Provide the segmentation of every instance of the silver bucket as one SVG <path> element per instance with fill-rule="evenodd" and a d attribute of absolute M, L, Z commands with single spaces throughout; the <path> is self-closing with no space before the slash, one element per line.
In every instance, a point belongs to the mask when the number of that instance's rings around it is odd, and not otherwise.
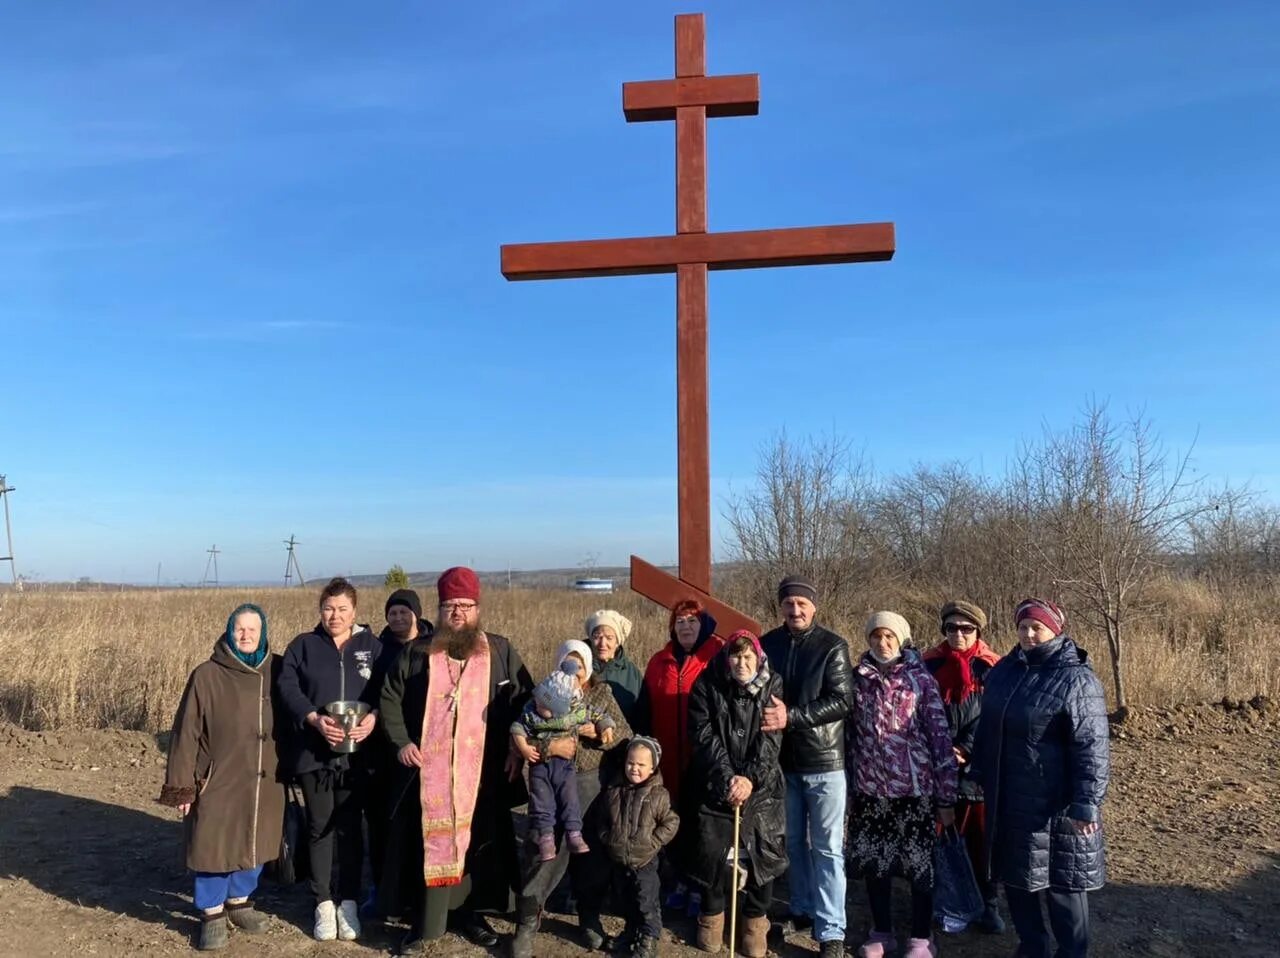
<path fill-rule="evenodd" d="M 371 710 L 369 704 L 359 701 L 344 700 L 329 703 L 324 708 L 325 713 L 339 723 L 344 731 L 344 739 L 340 744 L 330 747 L 335 753 L 349 754 L 355 752 L 359 747 L 360 743 L 351 739 L 351 732 Z"/>

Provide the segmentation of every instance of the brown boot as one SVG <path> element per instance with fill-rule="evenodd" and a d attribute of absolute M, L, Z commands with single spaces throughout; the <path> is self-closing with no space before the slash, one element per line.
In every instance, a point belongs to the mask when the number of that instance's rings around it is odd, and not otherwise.
<path fill-rule="evenodd" d="M 769 919 L 765 916 L 750 918 L 744 918 L 742 922 L 740 942 L 738 948 L 740 954 L 746 958 L 764 958 L 767 954 L 767 937 L 770 926 Z"/>
<path fill-rule="evenodd" d="M 725 916 L 724 911 L 716 914 L 700 914 L 697 919 L 697 947 L 703 951 L 713 954 L 720 952 L 724 936 Z"/>

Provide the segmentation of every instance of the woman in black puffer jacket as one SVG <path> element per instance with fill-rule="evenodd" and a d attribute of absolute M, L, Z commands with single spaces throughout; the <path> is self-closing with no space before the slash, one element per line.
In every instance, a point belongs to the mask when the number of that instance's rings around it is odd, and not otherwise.
<path fill-rule="evenodd" d="M 696 834 L 688 851 L 688 876 L 703 888 L 702 911 L 698 918 L 698 946 L 707 952 L 718 953 L 723 939 L 728 898 L 738 891 L 731 886 L 732 866 L 727 860 L 733 844 L 734 808 L 741 807 L 739 863 L 746 876 L 740 913 L 744 919 L 739 952 L 748 958 L 762 958 L 766 954 L 767 916 L 774 880 L 787 869 L 785 788 L 779 761 L 782 732 L 762 732 L 763 710 L 773 696 L 782 697 L 782 678 L 771 670 L 756 635 L 744 630 L 734 633 L 694 685 L 689 702 L 689 728 L 693 737 L 694 753 L 689 773 L 691 807 L 697 806 Z"/>
<path fill-rule="evenodd" d="M 987 677 L 974 764 L 986 798 L 989 875 L 1003 885 L 1024 958 L 1049 958 L 1051 948 L 1041 909 L 1044 898 L 1060 958 L 1082 958 L 1088 953 L 1088 892 L 1102 887 L 1105 876 L 1103 835 L 1100 810 L 1109 779 L 1109 736 L 1103 689 L 1084 652 L 1064 633 L 1065 616 L 1053 603 L 1031 598 L 1020 604 L 1015 615 L 1020 645 L 993 668 Z"/>

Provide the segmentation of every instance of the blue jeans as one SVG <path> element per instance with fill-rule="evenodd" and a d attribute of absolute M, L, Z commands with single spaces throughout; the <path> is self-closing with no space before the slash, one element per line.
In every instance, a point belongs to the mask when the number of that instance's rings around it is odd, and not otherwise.
<path fill-rule="evenodd" d="M 790 907 L 793 914 L 810 916 L 814 921 L 814 938 L 819 942 L 844 939 L 846 920 L 846 879 L 843 854 L 846 801 L 846 782 L 844 770 L 815 773 L 786 773 L 786 810 L 789 871 Z"/>
<path fill-rule="evenodd" d="M 262 865 L 254 868 L 225 873 L 196 872 L 194 894 L 194 903 L 196 908 L 202 911 L 220 907 L 229 899 L 240 899 L 249 897 L 257 887 Z"/>
<path fill-rule="evenodd" d="M 582 832 L 583 824 L 574 761 L 556 757 L 549 757 L 532 765 L 529 770 L 528 783 L 529 798 L 528 809 L 529 828 L 534 836 L 553 833 L 557 824 L 562 826 L 565 832 Z"/>

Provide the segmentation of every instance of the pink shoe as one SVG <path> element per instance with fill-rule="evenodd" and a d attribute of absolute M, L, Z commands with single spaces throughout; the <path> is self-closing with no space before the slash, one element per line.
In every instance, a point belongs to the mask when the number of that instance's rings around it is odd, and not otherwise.
<path fill-rule="evenodd" d="M 873 930 L 867 940 L 857 951 L 858 958 L 885 958 L 897 950 L 896 940 L 892 934 L 879 932 Z"/>
<path fill-rule="evenodd" d="M 554 860 L 557 856 L 557 851 L 554 834 L 550 831 L 539 835 L 537 839 L 538 855 L 539 861 L 545 862 Z"/>
<path fill-rule="evenodd" d="M 904 954 L 904 958 L 936 958 L 937 952 L 937 948 L 931 939 L 917 938 L 908 938 L 906 950 Z"/>
<path fill-rule="evenodd" d="M 565 834 L 566 842 L 572 854 L 580 854 L 589 852 L 589 847 L 582 835 L 581 831 L 570 831 Z"/>

